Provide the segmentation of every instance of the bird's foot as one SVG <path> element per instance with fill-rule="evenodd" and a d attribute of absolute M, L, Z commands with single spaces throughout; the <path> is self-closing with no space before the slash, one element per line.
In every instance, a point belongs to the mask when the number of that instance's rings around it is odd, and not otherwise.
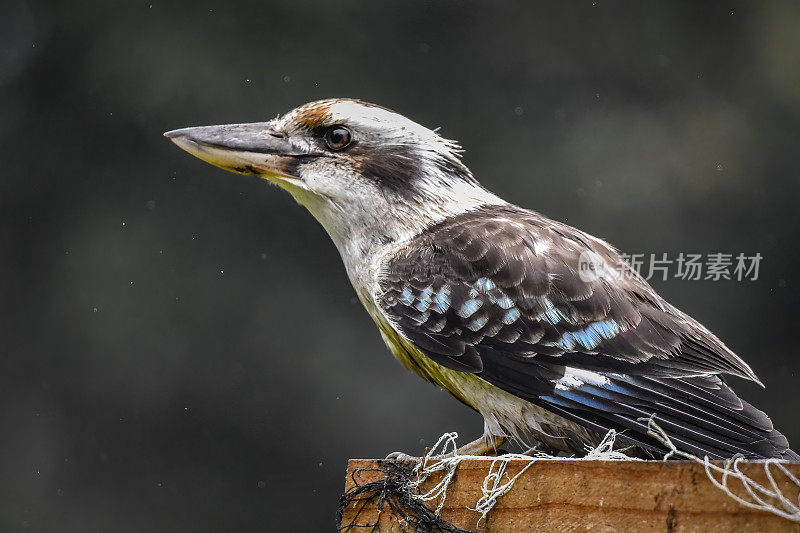
<path fill-rule="evenodd" d="M 485 435 L 477 439 L 460 447 L 453 452 L 428 456 L 430 450 L 426 449 L 424 457 L 417 457 L 409 455 L 403 452 L 393 452 L 388 455 L 385 460 L 420 463 L 426 458 L 434 461 L 458 455 L 471 455 L 475 456 L 492 455 L 498 455 L 499 447 L 509 439 L 505 436 Z"/>
<path fill-rule="evenodd" d="M 544 455 L 552 456 L 553 457 L 557 457 L 561 452 L 557 449 L 544 443 L 540 441 L 534 445 L 523 452 L 522 451 L 522 455 L 533 457 Z"/>
<path fill-rule="evenodd" d="M 501 445 L 508 441 L 508 437 L 504 436 L 488 435 L 483 435 L 483 436 L 473 441 L 462 446 L 456 450 L 456 454 L 461 455 L 472 455 L 476 456 L 493 455 L 497 455 Z"/>
<path fill-rule="evenodd" d="M 406 462 L 411 462 L 418 463 L 422 461 L 422 458 L 409 455 L 403 452 L 396 451 L 391 453 L 386 456 L 385 460 L 389 461 Z"/>

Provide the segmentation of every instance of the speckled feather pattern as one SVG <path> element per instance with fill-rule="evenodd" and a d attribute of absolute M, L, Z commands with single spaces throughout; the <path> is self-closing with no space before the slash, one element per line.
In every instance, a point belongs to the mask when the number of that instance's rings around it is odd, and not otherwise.
<path fill-rule="evenodd" d="M 572 228 L 519 208 L 494 206 L 457 216 L 423 233 L 407 245 L 386 266 L 381 283 L 383 292 L 379 300 L 404 333 L 417 343 L 430 344 L 434 356 L 442 356 L 442 363 L 481 371 L 481 362 L 471 348 L 486 345 L 522 356 L 557 356 L 561 365 L 597 363 L 601 368 L 677 377 L 712 372 L 728 372 L 752 378 L 750 368 L 702 326 L 661 299 L 643 279 L 631 272 L 619 279 L 582 279 L 577 271 L 582 253 L 589 250 L 621 269 L 627 269 L 613 248 Z"/>
<path fill-rule="evenodd" d="M 785 438 L 775 430 L 766 415 L 743 401 L 715 374 L 728 373 L 754 378 L 751 369 L 704 327 L 660 298 L 645 281 L 626 266 L 612 247 L 600 240 L 529 211 L 508 205 L 474 209 L 435 225 L 398 249 L 381 270 L 378 304 L 404 338 L 442 367 L 471 374 L 498 388 L 588 429 L 590 435 L 599 435 L 609 428 L 626 429 L 628 442 L 654 454 L 659 448 L 646 434 L 646 423 L 637 419 L 655 415 L 662 427 L 666 426 L 685 449 L 719 458 L 739 453 L 752 457 L 778 456 L 789 448 Z M 626 275 L 583 279 L 577 271 L 582 253 L 590 251 Z M 548 444 L 568 451 L 581 448 L 566 434 L 559 445 L 549 438 Z M 527 427 L 509 427 L 506 433 L 525 434 Z"/>

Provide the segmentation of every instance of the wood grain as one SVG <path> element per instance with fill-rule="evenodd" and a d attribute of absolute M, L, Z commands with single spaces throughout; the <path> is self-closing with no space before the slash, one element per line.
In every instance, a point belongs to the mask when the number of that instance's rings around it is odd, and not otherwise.
<path fill-rule="evenodd" d="M 510 492 L 500 498 L 485 520 L 476 526 L 480 514 L 470 510 L 481 496 L 481 484 L 488 472 L 490 461 L 466 460 L 459 464 L 455 478 L 449 488 L 441 516 L 461 528 L 482 533 L 563 532 L 661 531 L 668 532 L 800 532 L 800 525 L 775 515 L 743 507 L 713 485 L 708 479 L 701 464 L 679 461 L 567 461 L 551 460 L 536 462 L 517 480 Z M 379 480 L 382 460 L 354 459 L 348 463 L 346 491 L 354 487 L 353 476 L 361 484 Z M 376 506 L 365 507 L 356 520 L 357 506 L 351 505 L 343 511 L 343 524 L 363 524 L 375 522 L 378 517 Z M 758 482 L 767 484 L 762 462 L 749 462 L 742 465 L 742 470 Z M 404 531 L 390 512 L 383 512 L 379 524 L 381 532 Z M 794 502 L 798 502 L 798 488 L 780 473 L 775 476 L 784 493 Z M 525 461 L 513 461 L 507 468 L 508 475 L 513 476 L 525 466 Z M 421 488 L 429 488 L 442 478 L 440 474 L 431 476 Z M 791 472 L 800 477 L 800 463 L 787 463 Z M 745 494 L 737 480 L 730 485 L 734 492 Z M 360 527 L 349 531 L 366 531 Z"/>

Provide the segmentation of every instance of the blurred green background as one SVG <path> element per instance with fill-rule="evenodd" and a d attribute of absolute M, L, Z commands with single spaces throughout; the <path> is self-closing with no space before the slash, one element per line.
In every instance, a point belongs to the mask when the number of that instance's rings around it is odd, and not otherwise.
<path fill-rule="evenodd" d="M 287 195 L 258 180 L 222 172 L 182 153 L 160 133 L 183 126 L 265 120 L 310 100 L 336 96 L 357 97 L 392 108 L 464 145 L 465 161 L 486 186 L 508 199 L 579 227 L 631 253 L 760 253 L 764 256 L 758 281 L 653 281 L 669 301 L 699 319 L 749 362 L 768 388 L 731 380 L 744 397 L 764 409 L 800 450 L 798 371 L 800 229 L 800 3 L 788 2 L 391 2 L 26 2 L 4 1 L 0 28 L 0 531 L 331 531 L 348 457 L 382 457 L 395 449 L 417 454 L 446 430 L 457 430 L 465 443 L 482 432 L 481 418 L 395 363 L 350 287 L 335 249 L 317 223 Z"/>

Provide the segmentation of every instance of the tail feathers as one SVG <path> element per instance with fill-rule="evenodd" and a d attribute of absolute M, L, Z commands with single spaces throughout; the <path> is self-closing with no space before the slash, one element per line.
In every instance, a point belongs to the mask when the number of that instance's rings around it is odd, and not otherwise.
<path fill-rule="evenodd" d="M 787 449 L 779 458 L 784 460 L 791 461 L 800 461 L 800 455 L 792 450 L 791 449 Z"/>
<path fill-rule="evenodd" d="M 678 449 L 701 457 L 708 456 L 713 459 L 723 459 L 739 454 L 752 459 L 777 458 L 797 460 L 799 456 L 789 449 L 787 439 L 775 429 L 767 415 L 741 399 L 716 375 L 682 378 L 657 378 L 579 371 L 567 368 L 564 377 L 557 381 L 551 393 L 538 397 L 534 403 L 597 432 L 603 433 L 612 428 L 622 432 L 621 438 L 655 456 L 663 455 L 666 451 L 661 443 L 649 436 L 647 419 L 652 418 L 667 434 Z"/>

